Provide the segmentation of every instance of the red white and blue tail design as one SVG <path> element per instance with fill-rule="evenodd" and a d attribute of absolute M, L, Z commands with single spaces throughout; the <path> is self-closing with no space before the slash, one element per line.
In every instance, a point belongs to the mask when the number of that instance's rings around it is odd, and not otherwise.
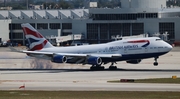
<path fill-rule="evenodd" d="M 49 40 L 47 40 L 34 28 L 28 23 L 24 23 L 26 24 L 21 24 L 22 27 L 26 38 L 29 44 L 29 50 L 31 51 L 40 50 L 44 48 L 49 48 L 54 46 L 49 42 L 47 41 Z"/>

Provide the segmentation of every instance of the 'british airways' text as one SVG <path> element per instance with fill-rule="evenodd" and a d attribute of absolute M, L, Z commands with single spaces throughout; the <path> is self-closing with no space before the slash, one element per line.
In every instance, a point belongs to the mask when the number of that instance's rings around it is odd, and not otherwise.
<path fill-rule="evenodd" d="M 128 45 L 126 46 L 113 46 L 109 47 L 109 50 L 114 50 L 125 49 L 129 49 L 138 48 L 138 45 Z"/>

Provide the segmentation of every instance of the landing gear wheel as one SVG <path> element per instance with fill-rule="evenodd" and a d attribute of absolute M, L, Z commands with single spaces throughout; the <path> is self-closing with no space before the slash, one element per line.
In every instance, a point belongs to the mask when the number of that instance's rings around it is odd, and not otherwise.
<path fill-rule="evenodd" d="M 109 70 L 116 70 L 117 68 L 117 66 L 109 66 Z"/>
<path fill-rule="evenodd" d="M 117 68 L 117 66 L 112 66 L 115 65 L 113 64 L 117 62 L 113 62 L 112 62 L 110 66 L 109 65 L 109 70 L 116 70 Z"/>
<path fill-rule="evenodd" d="M 158 62 L 157 61 L 158 57 L 155 57 L 154 61 L 155 60 L 156 61 L 152 64 L 155 66 L 158 66 Z"/>
<path fill-rule="evenodd" d="M 153 62 L 154 66 L 158 66 L 158 62 L 154 62 L 154 64 Z"/>
<path fill-rule="evenodd" d="M 95 68 L 96 67 L 92 66 L 91 65 L 90 70 L 95 70 Z"/>
<path fill-rule="evenodd" d="M 106 68 L 103 66 L 92 66 L 91 65 L 90 70 L 94 70 L 92 71 L 97 70 L 104 70 Z"/>
<path fill-rule="evenodd" d="M 100 70 L 104 70 L 105 68 L 106 67 L 102 66 L 98 68 L 100 68 Z"/>

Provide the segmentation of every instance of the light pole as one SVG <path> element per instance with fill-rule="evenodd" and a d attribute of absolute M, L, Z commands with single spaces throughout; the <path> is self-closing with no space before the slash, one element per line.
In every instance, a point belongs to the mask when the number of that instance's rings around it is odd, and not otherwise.
<path fill-rule="evenodd" d="M 26 7 L 27 5 L 27 11 L 28 9 L 28 0 L 26 0 L 26 5 L 27 3 Z"/>
<path fill-rule="evenodd" d="M 4 0 L 4 7 L 6 7 L 6 0 Z"/>

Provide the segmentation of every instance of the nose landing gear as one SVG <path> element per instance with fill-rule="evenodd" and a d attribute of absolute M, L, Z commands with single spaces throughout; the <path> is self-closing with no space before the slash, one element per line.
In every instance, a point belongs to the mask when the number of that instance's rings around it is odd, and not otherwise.
<path fill-rule="evenodd" d="M 156 61 L 152 64 L 155 66 L 158 66 L 158 62 L 157 61 L 158 57 L 155 57 L 154 61 L 155 60 Z"/>

